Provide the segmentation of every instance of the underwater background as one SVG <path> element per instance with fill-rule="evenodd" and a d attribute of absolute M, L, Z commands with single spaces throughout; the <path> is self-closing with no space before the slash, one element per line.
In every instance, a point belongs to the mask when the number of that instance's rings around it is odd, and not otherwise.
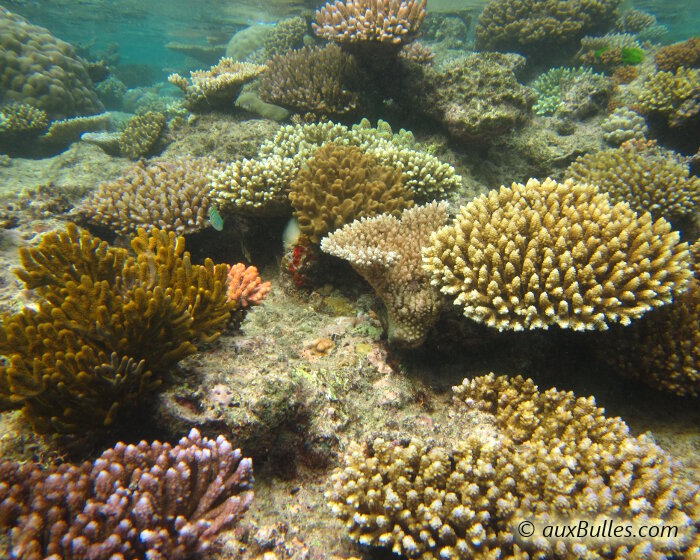
<path fill-rule="evenodd" d="M 136 0 L 0 1 L 0 558 L 39 559 L 640 559 L 700 559 L 700 0 L 397 0 L 140 2 Z"/>

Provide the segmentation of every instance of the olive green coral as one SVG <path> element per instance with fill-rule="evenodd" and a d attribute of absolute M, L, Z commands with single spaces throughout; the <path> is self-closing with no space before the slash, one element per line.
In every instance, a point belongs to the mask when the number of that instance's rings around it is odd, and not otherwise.
<path fill-rule="evenodd" d="M 125 128 L 119 137 L 119 145 L 122 155 L 134 160 L 149 154 L 153 149 L 161 135 L 166 123 L 164 114 L 159 112 L 149 111 L 142 115 L 137 115 L 131 118 L 127 123 Z"/>
<path fill-rule="evenodd" d="M 655 141 L 631 140 L 623 143 L 620 147 L 582 156 L 570 165 L 564 175 L 576 181 L 590 183 L 608 193 L 613 203 L 626 201 L 635 212 L 649 212 L 655 217 L 664 217 L 670 220 L 692 216 L 700 203 L 700 178 L 691 176 L 688 164 L 676 153 L 657 145 Z"/>
<path fill-rule="evenodd" d="M 431 286 L 428 274 L 421 269 L 421 249 L 427 245 L 431 234 L 447 222 L 447 206 L 443 203 L 433 203 L 404 210 L 399 217 L 388 214 L 357 220 L 322 239 L 321 249 L 330 254 L 347 260 L 357 272 L 365 278 L 386 305 L 388 338 L 390 343 L 406 347 L 416 347 L 421 344 L 436 321 L 442 308 L 443 300 L 438 290 Z"/>
<path fill-rule="evenodd" d="M 21 250 L 22 267 L 16 275 L 40 296 L 37 309 L 27 308 L 15 315 L 3 314 L 0 332 L 0 354 L 7 360 L 0 368 L 0 408 L 20 409 L 38 432 L 71 434 L 96 432 L 110 426 L 130 412 L 138 409 L 168 377 L 175 363 L 196 351 L 198 342 L 215 340 L 228 323 L 236 303 L 227 301 L 226 286 L 228 267 L 206 260 L 204 265 L 193 265 L 184 249 L 184 239 L 155 229 L 149 236 L 143 229 L 132 241 L 132 251 L 111 247 L 71 224 L 63 232 L 46 234 L 37 248 Z"/>
<path fill-rule="evenodd" d="M 413 205 L 412 193 L 403 188 L 400 170 L 378 164 L 374 158 L 356 147 L 328 143 L 316 151 L 291 184 L 289 196 L 301 231 L 312 243 L 319 243 L 323 236 L 359 218 L 385 213 L 396 214 Z"/>
<path fill-rule="evenodd" d="M 353 442 L 345 453 L 344 464 L 332 474 L 333 489 L 326 494 L 332 510 L 345 524 L 352 539 L 360 544 L 386 548 L 398 555 L 426 560 L 449 559 L 601 558 L 605 559 L 687 557 L 700 543 L 694 523 L 700 513 L 700 493 L 696 485 L 682 476 L 681 466 L 647 436 L 632 437 L 622 419 L 606 417 L 593 398 L 576 398 L 573 393 L 551 389 L 542 393 L 530 379 L 488 375 L 465 381 L 454 390 L 454 411 L 450 419 L 457 437 L 431 443 L 417 438 L 391 441 L 376 437 L 365 447 Z M 609 539 L 545 539 L 538 533 L 527 539 L 517 526 L 528 519 L 536 529 L 552 523 L 571 523 L 581 519 L 602 523 L 603 518 L 678 526 L 677 539 L 633 539 L 611 548 Z"/>
<path fill-rule="evenodd" d="M 552 325 L 578 330 L 607 329 L 609 323 L 628 324 L 651 309 L 671 302 L 673 297 L 685 291 L 692 275 L 687 243 L 680 243 L 679 235 L 663 217 L 654 222 L 648 213 L 639 216 L 625 203 L 612 204 L 607 194 L 601 193 L 595 186 L 567 181 L 561 184 L 550 179 L 540 182 L 531 178 L 526 185 L 514 184 L 478 197 L 462 208 L 453 223 L 437 231 L 424 252 L 424 265 L 432 276 L 433 282 L 446 295 L 454 297 L 454 304 L 464 308 L 464 315 L 493 327 L 516 330 L 546 328 Z"/>

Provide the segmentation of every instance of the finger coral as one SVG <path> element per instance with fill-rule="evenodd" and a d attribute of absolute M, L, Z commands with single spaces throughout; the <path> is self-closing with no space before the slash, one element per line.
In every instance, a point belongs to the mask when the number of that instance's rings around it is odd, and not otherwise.
<path fill-rule="evenodd" d="M 400 169 L 379 165 L 373 157 L 365 154 L 357 147 L 328 143 L 316 151 L 291 184 L 289 196 L 301 231 L 313 243 L 319 243 L 323 236 L 359 218 L 385 213 L 396 214 L 413 205 L 412 193 L 403 188 Z"/>
<path fill-rule="evenodd" d="M 635 139 L 644 140 L 648 132 L 648 128 L 645 119 L 637 113 L 625 107 L 619 107 L 612 112 L 601 124 L 604 139 L 611 145 L 618 146 L 628 140 Z"/>
<path fill-rule="evenodd" d="M 646 114 L 657 114 L 665 117 L 671 127 L 686 125 L 700 114 L 700 69 L 692 69 L 680 67 L 674 72 L 661 71 L 653 73 L 644 83 L 638 97 L 639 108 Z"/>
<path fill-rule="evenodd" d="M 696 549 L 700 541 L 694 522 L 700 513 L 700 493 L 696 485 L 682 476 L 681 466 L 647 436 L 633 437 L 620 418 L 607 418 L 592 398 L 576 398 L 573 394 L 553 389 L 540 393 L 534 383 L 519 376 L 512 379 L 490 375 L 465 381 L 454 389 L 454 413 L 451 418 L 462 437 L 437 443 L 415 438 L 389 441 L 378 437 L 364 446 L 352 442 L 345 455 L 344 464 L 332 474 L 333 489 L 326 494 L 332 510 L 345 524 L 352 540 L 364 545 L 384 548 L 404 557 L 425 559 L 562 558 L 592 558 L 683 557 Z M 677 526 L 676 539 L 630 539 L 611 549 L 610 539 L 545 539 L 538 532 L 529 539 L 517 529 L 522 520 L 533 520 L 535 527 L 584 519 L 600 525 L 605 518 Z M 474 429 L 475 417 L 488 428 Z"/>
<path fill-rule="evenodd" d="M 570 165 L 564 175 L 576 181 L 590 183 L 608 193 L 613 203 L 626 202 L 635 212 L 650 212 L 655 218 L 662 217 L 671 220 L 692 216 L 700 203 L 700 178 L 691 176 L 688 165 L 679 155 L 658 145 L 653 141 L 630 140 L 618 148 L 605 150 L 596 153 L 583 155 Z"/>
<path fill-rule="evenodd" d="M 223 436 L 211 441 L 194 429 L 174 446 L 167 443 L 142 441 L 136 445 L 119 444 L 103 452 L 97 460 L 80 465 L 64 464 L 46 469 L 34 464 L 20 464 L 9 461 L 0 462 L 0 525 L 10 529 L 10 546 L 12 557 L 33 560 L 56 558 L 75 560 L 90 558 L 127 558 L 137 560 L 183 560 L 202 557 L 211 552 L 218 533 L 234 526 L 246 512 L 253 498 L 252 460 L 245 458 Z"/>
<path fill-rule="evenodd" d="M 230 302 L 235 302 L 237 309 L 247 308 L 250 305 L 259 305 L 267 295 L 271 287 L 271 282 L 263 282 L 259 275 L 257 268 L 253 266 L 246 267 L 243 263 L 238 263 L 230 267 L 227 277 L 227 300 Z"/>
<path fill-rule="evenodd" d="M 111 247 L 70 224 L 65 232 L 46 234 L 37 248 L 21 250 L 22 268 L 16 271 L 20 279 L 40 297 L 37 309 L 27 308 L 14 315 L 3 314 L 0 332 L 0 353 L 6 360 L 0 367 L 0 409 L 21 409 L 36 431 L 46 433 L 96 435 L 130 412 L 135 411 L 169 378 L 172 367 L 182 358 L 196 352 L 198 342 L 215 340 L 229 322 L 237 303 L 227 301 L 227 267 L 206 260 L 204 265 L 193 265 L 184 249 L 184 239 L 156 229 L 149 234 L 142 230 L 132 241 L 132 251 Z"/>
<path fill-rule="evenodd" d="M 316 22 L 311 25 L 318 36 L 343 44 L 373 43 L 399 45 L 411 39 L 422 23 L 427 13 L 426 8 L 427 0 L 339 0 L 325 4 L 316 11 Z"/>
<path fill-rule="evenodd" d="M 352 82 L 357 70 L 351 56 L 344 52 L 336 45 L 328 45 L 324 47 L 308 47 L 273 56 L 267 63 L 269 71 L 265 73 L 261 81 L 260 95 L 263 100 L 303 114 L 309 114 L 316 118 L 346 116 L 356 112 L 359 101 L 357 92 L 353 90 Z"/>
<path fill-rule="evenodd" d="M 388 336 L 390 343 L 407 347 L 419 346 L 435 323 L 442 308 L 442 299 L 437 290 L 430 285 L 430 278 L 421 268 L 421 249 L 427 245 L 431 234 L 447 222 L 447 209 L 445 203 L 432 203 L 405 210 L 398 218 L 388 214 L 357 220 L 334 232 L 322 240 L 321 250 L 348 261 L 358 273 L 365 278 L 385 304 L 387 309 Z"/>
<path fill-rule="evenodd" d="M 663 218 L 653 221 L 650 214 L 637 215 L 626 203 L 612 204 L 608 196 L 592 185 L 578 184 L 570 180 L 560 184 L 550 179 L 540 182 L 531 178 L 526 185 L 514 184 L 478 197 L 462 208 L 453 223 L 437 231 L 424 251 L 424 265 L 443 294 L 454 297 L 454 304 L 464 308 L 464 315 L 500 330 L 546 328 L 553 325 L 576 330 L 607 329 L 610 323 L 627 324 L 655 307 L 670 303 L 674 297 L 687 289 L 692 273 L 687 245 Z"/>
<path fill-rule="evenodd" d="M 149 230 L 155 228 L 174 232 L 178 235 L 186 235 L 206 228 L 209 224 L 208 214 L 212 206 L 210 200 L 210 173 L 221 166 L 213 157 L 186 157 L 170 160 L 141 161 L 115 180 L 102 183 L 78 208 L 77 212 L 93 225 L 106 226 L 121 234 L 134 234 L 140 227 Z"/>
<path fill-rule="evenodd" d="M 221 109 L 232 109 L 235 101 L 244 85 L 254 79 L 266 70 L 265 66 L 244 62 L 238 62 L 231 58 L 223 57 L 219 62 L 208 70 L 199 70 L 190 72 L 190 80 L 178 74 L 172 74 L 168 77 L 168 81 L 183 90 L 187 104 L 190 109 L 199 111 Z"/>
<path fill-rule="evenodd" d="M 141 115 L 136 115 L 129 120 L 119 138 L 119 146 L 122 155 L 134 160 L 144 156 L 149 155 L 156 144 L 166 124 L 164 113 L 149 111 Z"/>

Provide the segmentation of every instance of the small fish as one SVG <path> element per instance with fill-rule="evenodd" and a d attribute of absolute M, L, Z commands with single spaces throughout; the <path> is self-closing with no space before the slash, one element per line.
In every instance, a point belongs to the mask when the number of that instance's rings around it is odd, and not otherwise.
<path fill-rule="evenodd" d="M 210 225 L 217 231 L 222 231 L 223 229 L 224 221 L 220 214 L 218 210 L 215 206 L 211 206 L 208 213 L 209 221 Z"/>

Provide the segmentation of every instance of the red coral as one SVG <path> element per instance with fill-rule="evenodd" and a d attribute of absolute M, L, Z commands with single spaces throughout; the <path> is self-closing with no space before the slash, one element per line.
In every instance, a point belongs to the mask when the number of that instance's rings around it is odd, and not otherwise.
<path fill-rule="evenodd" d="M 227 279 L 228 287 L 227 301 L 237 301 L 239 308 L 244 308 L 250 305 L 259 305 L 272 287 L 270 282 L 262 282 L 257 269 L 255 266 L 246 267 L 243 263 L 238 263 L 230 267 Z"/>

